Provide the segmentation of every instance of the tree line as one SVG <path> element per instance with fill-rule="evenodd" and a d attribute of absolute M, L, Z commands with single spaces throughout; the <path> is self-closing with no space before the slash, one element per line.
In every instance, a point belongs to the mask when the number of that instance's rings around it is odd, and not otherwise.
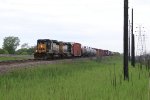
<path fill-rule="evenodd" d="M 2 48 L 0 48 L 0 54 L 12 54 L 25 55 L 29 55 L 33 54 L 35 50 L 35 46 L 29 46 L 28 43 L 26 43 L 22 44 L 20 49 L 17 50 L 17 48 L 20 44 L 20 39 L 17 37 L 11 36 L 6 37 L 4 38 Z"/>

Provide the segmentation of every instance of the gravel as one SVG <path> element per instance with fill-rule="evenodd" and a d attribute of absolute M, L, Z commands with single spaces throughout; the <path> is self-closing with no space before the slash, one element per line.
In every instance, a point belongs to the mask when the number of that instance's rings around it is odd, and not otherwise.
<path fill-rule="evenodd" d="M 85 60 L 90 59 L 92 58 L 81 58 L 77 59 L 67 59 L 59 60 L 45 61 L 37 61 L 29 62 L 15 63 L 4 65 L 0 65 L 0 74 L 3 74 L 18 68 L 23 68 L 34 67 L 38 67 L 36 66 L 40 65 L 55 64 L 67 62 L 71 62 Z"/>

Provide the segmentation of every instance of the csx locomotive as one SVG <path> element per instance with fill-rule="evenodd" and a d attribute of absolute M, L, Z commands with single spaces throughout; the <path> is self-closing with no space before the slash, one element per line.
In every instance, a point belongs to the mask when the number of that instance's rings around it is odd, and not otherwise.
<path fill-rule="evenodd" d="M 54 40 L 46 39 L 39 39 L 38 41 L 37 39 L 37 44 L 35 53 L 34 54 L 34 58 L 37 59 L 47 59 L 60 58 L 77 57 L 83 57 L 100 56 L 105 56 L 110 55 L 111 52 L 107 50 L 103 50 L 89 47 L 85 46 L 83 46 L 79 43 L 70 42 L 66 42 Z"/>

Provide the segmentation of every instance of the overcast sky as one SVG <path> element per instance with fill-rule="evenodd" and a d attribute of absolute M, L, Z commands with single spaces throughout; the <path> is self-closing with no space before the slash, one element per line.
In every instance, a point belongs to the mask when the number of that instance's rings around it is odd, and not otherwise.
<path fill-rule="evenodd" d="M 21 41 L 20 44 L 27 43 L 31 46 L 36 45 L 37 39 L 45 39 L 45 38 L 58 40 L 63 41 L 78 42 L 86 46 L 96 47 L 94 48 L 108 49 L 114 51 L 123 52 L 123 6 L 124 0 L 0 0 L 0 47 L 2 47 L 4 37 L 11 36 L 15 36 L 19 37 Z M 150 28 L 150 15 L 149 11 L 150 7 L 150 0 L 129 0 L 129 17 L 131 17 L 131 8 L 134 7 L 134 22 L 136 28 L 139 24 L 145 27 L 144 32 L 145 30 L 147 44 L 148 45 L 149 36 Z M 147 47 L 147 49 L 150 50 L 150 48 Z"/>

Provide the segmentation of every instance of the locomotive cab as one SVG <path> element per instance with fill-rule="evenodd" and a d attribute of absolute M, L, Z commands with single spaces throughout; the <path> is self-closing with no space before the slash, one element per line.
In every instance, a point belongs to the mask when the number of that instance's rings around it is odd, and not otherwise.
<path fill-rule="evenodd" d="M 48 52 L 51 48 L 51 41 L 49 40 L 38 40 L 37 43 L 37 52 L 39 53 L 43 53 Z"/>
<path fill-rule="evenodd" d="M 51 51 L 52 45 L 50 44 L 52 44 L 51 40 L 47 39 L 41 39 L 37 40 L 37 45 L 36 50 L 34 54 L 34 58 L 37 59 L 47 59 L 48 57 L 47 52 Z"/>

